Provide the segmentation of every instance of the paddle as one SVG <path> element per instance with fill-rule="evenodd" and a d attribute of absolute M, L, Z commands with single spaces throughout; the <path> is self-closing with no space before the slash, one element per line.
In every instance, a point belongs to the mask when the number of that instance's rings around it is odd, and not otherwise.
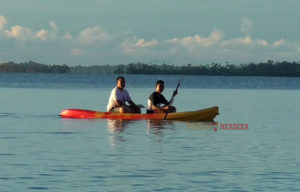
<path fill-rule="evenodd" d="M 171 103 L 168 105 L 172 104 L 176 95 L 174 93 L 176 91 L 177 93 L 180 83 L 180 81 L 179 81 L 175 90 L 173 93 L 173 94 L 171 98 L 169 103 Z M 165 115 L 164 120 L 166 120 L 168 114 L 168 110 Z"/>

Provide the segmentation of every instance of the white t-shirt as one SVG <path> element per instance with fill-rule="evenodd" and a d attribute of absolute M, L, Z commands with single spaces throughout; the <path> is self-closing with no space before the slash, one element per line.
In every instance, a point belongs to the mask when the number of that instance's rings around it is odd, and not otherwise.
<path fill-rule="evenodd" d="M 109 111 L 114 107 L 116 107 L 116 103 L 114 103 L 118 100 L 122 101 L 124 104 L 127 100 L 127 102 L 131 101 L 131 98 L 127 90 L 126 89 L 122 89 L 124 90 L 122 91 L 116 87 L 117 88 L 114 88 L 111 92 L 107 107 L 107 111 Z"/>

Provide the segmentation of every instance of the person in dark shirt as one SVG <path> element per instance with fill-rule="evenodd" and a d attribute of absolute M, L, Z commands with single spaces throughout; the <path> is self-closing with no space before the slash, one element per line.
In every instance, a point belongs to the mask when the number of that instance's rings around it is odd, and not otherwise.
<path fill-rule="evenodd" d="M 164 113 L 168 112 L 173 113 L 171 112 L 176 112 L 176 108 L 174 106 L 170 106 L 172 105 L 172 101 L 167 101 L 163 95 L 161 93 L 163 92 L 164 88 L 164 81 L 160 80 L 159 79 L 156 83 L 156 90 L 150 96 L 148 100 L 148 104 L 147 113 Z M 177 93 L 177 90 L 175 90 L 173 94 L 174 95 L 178 94 Z"/>

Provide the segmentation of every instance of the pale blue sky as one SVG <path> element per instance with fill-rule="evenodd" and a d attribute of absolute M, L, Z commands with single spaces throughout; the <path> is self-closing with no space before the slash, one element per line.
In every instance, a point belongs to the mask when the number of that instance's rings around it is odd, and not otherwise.
<path fill-rule="evenodd" d="M 264 61 L 271 59 L 278 61 L 286 60 L 291 61 L 300 61 L 300 21 L 300 0 L 204 0 L 98 0 L 90 0 L 86 1 L 78 0 L 0 0 L 0 62 L 14 61 L 19 62 L 31 60 L 48 64 L 89 65 L 116 64 L 134 62 L 148 62 L 166 63 L 178 65 L 190 63 L 195 64 L 205 64 L 215 62 L 243 63 Z"/>

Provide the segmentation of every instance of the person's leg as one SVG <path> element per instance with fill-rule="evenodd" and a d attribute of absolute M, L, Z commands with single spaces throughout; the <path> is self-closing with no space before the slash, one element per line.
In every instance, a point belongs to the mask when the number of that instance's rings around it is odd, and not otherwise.
<path fill-rule="evenodd" d="M 139 111 L 141 110 L 138 110 L 132 107 L 127 105 L 122 105 L 124 106 L 120 107 L 120 113 L 141 113 Z"/>
<path fill-rule="evenodd" d="M 109 112 L 116 113 L 141 113 L 141 112 L 140 108 L 137 108 L 137 109 L 130 106 L 125 105 L 121 107 L 116 107 L 112 108 Z"/>
<path fill-rule="evenodd" d="M 176 111 L 176 107 L 172 106 L 169 106 L 169 108 L 168 112 L 171 113 L 175 113 Z"/>
<path fill-rule="evenodd" d="M 131 113 L 131 110 L 129 106 L 125 105 L 122 106 L 123 113 Z"/>
<path fill-rule="evenodd" d="M 139 113 L 140 114 L 141 113 L 141 109 L 139 108 L 135 108 L 134 111 L 135 109 L 135 113 Z"/>
<path fill-rule="evenodd" d="M 126 107 L 128 111 L 128 113 L 141 113 L 141 109 L 139 108 L 134 108 L 130 106 L 126 106 Z"/>
<path fill-rule="evenodd" d="M 123 107 L 116 107 L 112 108 L 109 112 L 114 113 L 127 113 L 124 111 L 126 111 L 125 107 L 121 106 Z"/>

